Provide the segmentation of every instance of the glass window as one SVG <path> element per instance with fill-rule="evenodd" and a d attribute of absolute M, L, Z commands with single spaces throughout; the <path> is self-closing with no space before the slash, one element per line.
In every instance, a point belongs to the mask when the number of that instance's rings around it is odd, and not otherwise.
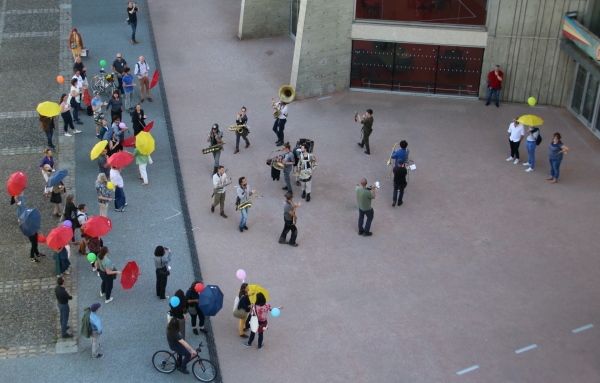
<path fill-rule="evenodd" d="M 356 0 L 356 19 L 367 19 L 412 22 L 423 22 L 464 25 L 485 25 L 487 14 L 487 0 Z"/>
<path fill-rule="evenodd" d="M 588 82 L 588 86 L 585 95 L 585 99 L 583 105 L 583 109 L 581 114 L 583 118 L 590 122 L 592 121 L 594 110 L 596 103 L 597 93 L 598 95 L 599 82 L 596 78 L 590 75 Z"/>
<path fill-rule="evenodd" d="M 571 104 L 571 109 L 577 114 L 581 114 L 581 102 L 583 98 L 583 92 L 584 92 L 587 75 L 587 71 L 582 67 L 578 65 L 578 69 L 575 82 Z"/>
<path fill-rule="evenodd" d="M 290 31 L 293 36 L 296 36 L 298 23 L 300 0 L 291 0 L 291 29 Z"/>
<path fill-rule="evenodd" d="M 375 89 L 438 94 L 448 94 L 477 97 L 480 80 L 484 48 L 455 47 L 418 44 L 393 43 L 355 40 L 353 46 L 351 65 L 351 87 L 370 88 Z"/>

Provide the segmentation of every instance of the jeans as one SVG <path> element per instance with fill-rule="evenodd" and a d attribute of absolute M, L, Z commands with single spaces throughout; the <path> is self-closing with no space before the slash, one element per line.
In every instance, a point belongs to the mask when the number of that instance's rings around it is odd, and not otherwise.
<path fill-rule="evenodd" d="M 283 119 L 277 118 L 274 123 L 272 131 L 273 130 L 276 134 L 277 136 L 279 141 L 283 143 L 284 141 L 284 130 L 287 119 Z"/>
<path fill-rule="evenodd" d="M 131 40 L 134 40 L 135 42 L 135 36 L 137 25 L 137 21 L 135 22 L 130 22 L 131 30 L 132 28 L 132 33 Z"/>
<path fill-rule="evenodd" d="M 488 86 L 486 102 L 486 106 L 487 105 L 491 102 L 492 94 L 496 95 L 495 96 L 495 102 L 496 106 L 499 106 L 499 95 L 501 88 L 495 89 L 493 89 Z"/>
<path fill-rule="evenodd" d="M 124 108 L 126 109 L 130 109 L 132 106 L 132 97 L 133 91 L 129 91 L 131 92 L 125 92 L 123 95 Z"/>
<path fill-rule="evenodd" d="M 258 346 L 259 348 L 262 344 L 263 340 L 263 336 L 264 332 L 259 332 L 258 337 Z M 253 332 L 251 332 L 248 342 L 249 345 L 251 345 L 255 337 L 255 333 Z"/>
<path fill-rule="evenodd" d="M 292 188 L 291 184 L 290 175 L 292 167 L 293 166 L 286 166 L 285 170 L 284 171 L 284 180 L 286 184 L 288 192 L 292 192 Z M 288 169 L 289 167 L 289 171 Z"/>
<path fill-rule="evenodd" d="M 180 361 L 180 368 L 182 369 L 186 369 L 186 367 L 191 357 L 191 354 L 182 344 L 178 343 L 175 347 L 171 347 L 171 350 L 177 353 L 178 355 L 178 359 L 177 357 L 178 362 Z"/>
<path fill-rule="evenodd" d="M 126 200 L 125 194 L 123 188 L 116 186 L 115 188 L 114 203 L 115 209 L 123 211 L 125 206 Z"/>
<path fill-rule="evenodd" d="M 100 275 L 102 280 L 101 288 L 101 292 L 105 294 L 105 299 L 108 300 L 110 299 L 113 286 L 114 279 L 113 279 L 112 275 L 107 274 L 106 272 L 100 271 Z"/>
<path fill-rule="evenodd" d="M 117 75 L 118 85 L 118 89 L 122 95 L 124 92 L 123 84 L 122 80 L 122 77 L 123 73 L 118 73 Z"/>
<path fill-rule="evenodd" d="M 51 128 L 50 130 L 45 132 L 47 140 L 48 147 L 52 148 L 50 149 L 55 149 L 55 147 L 52 142 L 53 135 L 53 131 Z"/>
<path fill-rule="evenodd" d="M 247 137 L 246 136 L 242 136 L 236 133 L 236 148 L 239 147 L 240 138 L 241 136 L 246 143 L 247 144 L 249 144 L 249 141 Z"/>
<path fill-rule="evenodd" d="M 399 205 L 400 204 L 403 203 L 403 199 L 404 191 L 406 184 L 394 184 L 393 201 L 394 205 L 397 201 Z"/>
<path fill-rule="evenodd" d="M 558 157 L 560 158 L 549 158 L 550 168 L 551 168 L 550 175 L 556 180 L 558 180 L 560 172 L 559 171 L 560 165 L 562 160 L 562 156 Z"/>
<path fill-rule="evenodd" d="M 519 151 L 520 141 L 516 142 L 514 142 L 509 139 L 509 141 L 511 152 L 510 156 L 513 158 L 517 159 L 521 158 L 519 156 Z"/>
<path fill-rule="evenodd" d="M 67 133 L 68 131 L 68 127 L 70 126 L 72 130 L 75 130 L 75 128 L 73 124 L 73 120 L 71 115 L 69 112 L 65 112 L 60 114 L 63 119 L 64 125 L 64 132 Z"/>
<path fill-rule="evenodd" d="M 372 209 L 365 211 L 359 209 L 359 220 L 358 218 L 359 233 L 368 232 L 370 232 L 370 229 L 371 223 L 374 217 L 374 210 Z M 363 230 L 364 215 L 365 217 L 366 215 L 367 219 L 366 223 Z"/>
<path fill-rule="evenodd" d="M 79 119 L 78 112 L 79 114 L 80 103 L 76 102 L 73 102 L 77 105 L 75 106 L 73 106 L 71 110 L 72 110 L 73 116 L 73 121 L 77 122 L 81 121 Z"/>
<path fill-rule="evenodd" d="M 292 224 L 292 221 L 290 221 L 284 220 L 284 228 L 281 234 L 280 239 L 281 239 L 285 240 L 287 236 L 288 232 L 292 232 L 289 243 L 291 244 L 295 244 L 296 242 L 297 234 L 297 230 L 296 226 Z"/>
<path fill-rule="evenodd" d="M 536 145 L 537 147 L 536 141 L 527 141 L 527 152 L 528 150 L 530 168 L 534 170 L 535 164 L 535 153 Z"/>
<path fill-rule="evenodd" d="M 161 276 L 159 272 L 159 269 L 156 269 L 156 295 L 160 297 L 160 299 L 165 299 L 165 292 L 168 279 L 168 276 Z"/>
<path fill-rule="evenodd" d="M 99 331 L 92 331 L 92 334 L 90 338 L 91 339 L 92 347 L 92 356 L 95 357 L 98 355 L 98 351 L 100 344 L 100 337 L 101 335 L 97 332 Z"/>
<path fill-rule="evenodd" d="M 240 222 L 239 227 L 243 227 L 246 226 L 246 223 L 248 215 L 248 208 L 245 208 L 241 210 L 241 218 Z"/>
<path fill-rule="evenodd" d="M 67 334 L 67 330 L 68 320 L 70 309 L 68 303 L 66 304 L 62 304 L 58 303 L 58 307 L 60 312 L 60 320 L 62 336 L 66 336 Z"/>
<path fill-rule="evenodd" d="M 214 167 L 217 167 L 217 169 L 219 165 L 219 161 L 221 153 L 220 151 L 215 151 L 214 153 L 213 151 L 214 163 Z"/>

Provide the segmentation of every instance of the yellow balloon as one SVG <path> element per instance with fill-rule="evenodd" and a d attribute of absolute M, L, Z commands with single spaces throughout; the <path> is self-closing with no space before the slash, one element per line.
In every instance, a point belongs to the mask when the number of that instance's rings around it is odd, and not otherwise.
<path fill-rule="evenodd" d="M 107 188 L 110 190 L 114 190 L 115 188 L 114 184 L 113 183 L 109 181 L 108 183 L 107 181 Z"/>
<path fill-rule="evenodd" d="M 535 106 L 536 104 L 537 103 L 535 98 L 533 97 L 529 97 L 528 100 L 528 104 L 531 106 Z"/>

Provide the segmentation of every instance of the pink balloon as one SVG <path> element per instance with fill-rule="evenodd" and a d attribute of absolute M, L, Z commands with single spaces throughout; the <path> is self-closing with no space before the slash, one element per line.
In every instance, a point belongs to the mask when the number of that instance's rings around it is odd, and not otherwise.
<path fill-rule="evenodd" d="M 72 226 L 72 222 L 70 220 L 66 220 L 63 222 L 63 226 L 65 226 L 71 228 Z"/>
<path fill-rule="evenodd" d="M 126 129 L 126 127 L 125 123 L 121 122 L 119 125 L 119 128 L 122 129 Z"/>
<path fill-rule="evenodd" d="M 246 274 L 244 270 L 243 269 L 239 269 L 236 273 L 237 278 L 240 280 L 244 280 L 246 278 Z"/>

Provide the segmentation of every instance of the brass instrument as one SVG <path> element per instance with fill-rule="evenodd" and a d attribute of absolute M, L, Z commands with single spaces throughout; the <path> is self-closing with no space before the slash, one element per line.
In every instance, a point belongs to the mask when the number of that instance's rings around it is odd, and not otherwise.
<path fill-rule="evenodd" d="M 257 191 L 256 193 L 247 200 L 243 202 L 236 206 L 236 211 L 238 211 L 246 208 L 250 208 L 252 205 L 251 201 L 259 195 Z"/>
<path fill-rule="evenodd" d="M 285 165 L 282 162 L 278 161 L 274 161 L 272 164 L 273 167 L 278 170 L 283 171 L 285 169 Z"/>
<path fill-rule="evenodd" d="M 355 111 L 354 120 L 356 122 L 360 121 L 359 120 L 359 113 L 358 115 L 357 111 Z"/>
<path fill-rule="evenodd" d="M 278 94 L 281 101 L 287 104 L 291 103 L 294 100 L 295 96 L 295 92 L 294 88 L 289 85 L 283 85 L 279 90 Z M 276 120 L 281 114 L 281 110 L 275 107 L 275 112 L 274 110 L 273 116 Z"/>
<path fill-rule="evenodd" d="M 214 152 L 222 151 L 223 150 L 223 146 L 225 143 L 226 142 L 222 142 L 215 145 L 209 146 L 208 148 L 202 149 L 202 154 L 206 154 Z"/>
<path fill-rule="evenodd" d="M 281 149 L 270 153 L 269 157 L 267 158 L 266 163 L 268 166 L 272 166 L 278 159 L 282 158 L 282 156 L 275 155 L 274 157 L 271 157 L 271 155 L 285 150 Z"/>
<path fill-rule="evenodd" d="M 246 128 L 246 125 L 244 124 L 242 125 L 238 125 L 230 126 L 229 129 L 231 131 L 235 131 L 239 134 L 242 134 Z"/>
<path fill-rule="evenodd" d="M 295 227 L 297 220 L 297 214 L 298 213 L 294 212 L 294 216 L 292 218 L 292 225 L 294 225 Z M 302 206 L 302 203 L 297 203 L 293 204 L 294 207 L 298 207 Z"/>
<path fill-rule="evenodd" d="M 389 178 L 391 178 L 393 173 L 393 167 L 394 169 L 392 156 L 396 150 L 398 146 L 398 144 L 394 144 L 394 146 L 390 155 L 390 157 L 387 162 L 387 165 L 392 165 L 392 168 L 390 172 Z"/>
<path fill-rule="evenodd" d="M 294 177 L 301 177 L 306 178 L 310 176 L 312 172 L 305 170 L 302 171 L 298 171 L 294 173 L 293 174 Z"/>
<path fill-rule="evenodd" d="M 213 197 L 215 193 L 222 190 L 224 188 L 232 183 L 232 179 L 230 178 L 229 182 L 227 182 L 224 184 L 220 186 L 215 187 L 213 190 Z M 229 169 L 225 169 L 224 174 L 226 174 L 228 170 Z"/>

